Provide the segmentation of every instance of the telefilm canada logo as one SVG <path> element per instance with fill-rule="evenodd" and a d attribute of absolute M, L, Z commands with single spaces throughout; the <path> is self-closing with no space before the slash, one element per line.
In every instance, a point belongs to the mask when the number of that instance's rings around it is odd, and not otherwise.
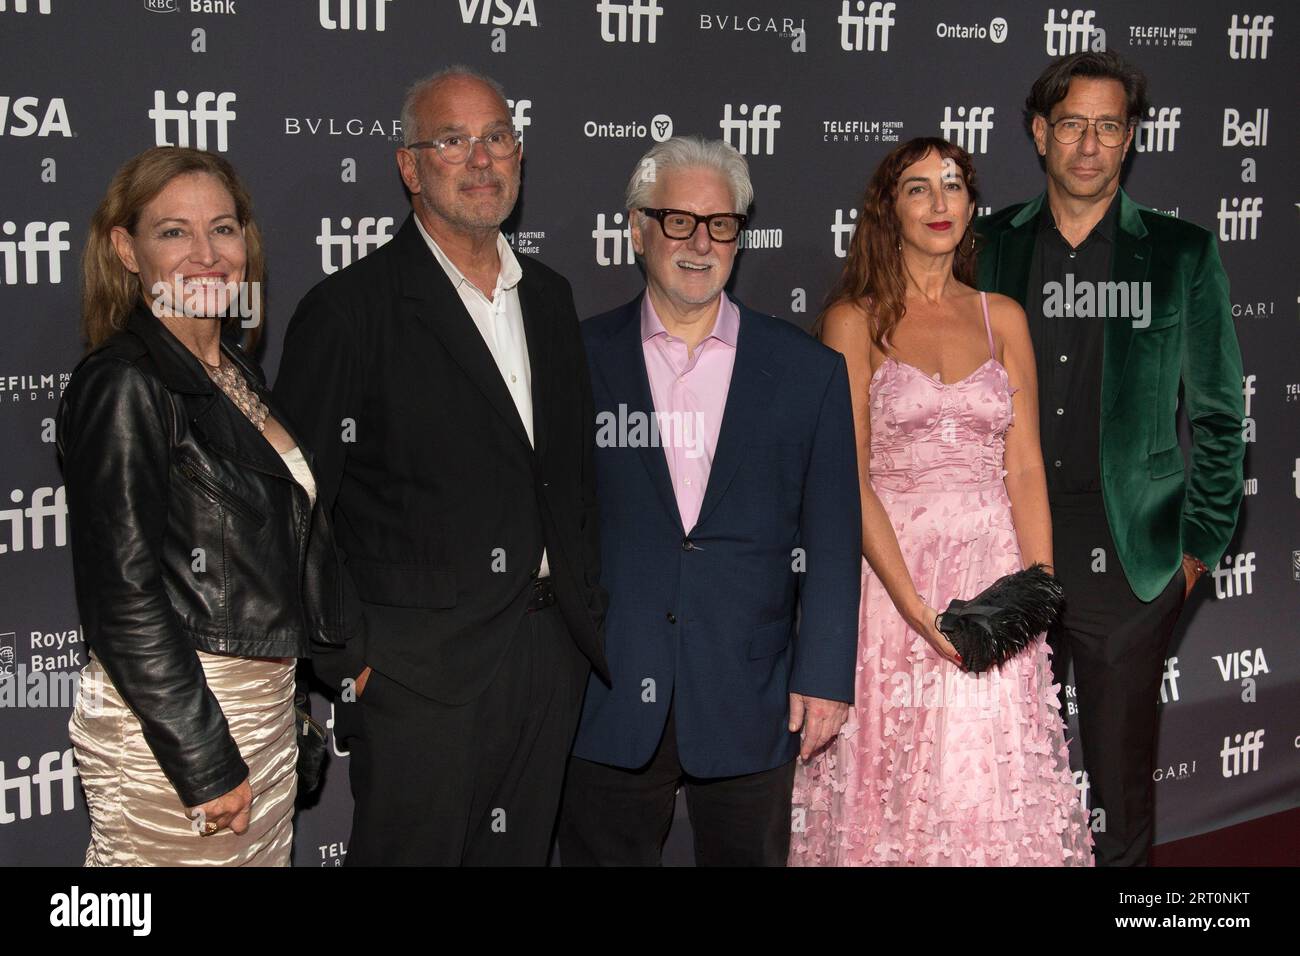
<path fill-rule="evenodd" d="M 13 374 L 0 374 L 0 404 L 10 404 L 29 403 L 41 401 L 55 401 L 61 398 L 71 376 L 71 371 L 35 371 Z"/>
<path fill-rule="evenodd" d="M 1194 26 L 1155 24 L 1129 26 L 1128 45 L 1136 47 L 1158 47 L 1189 48 L 1193 45 L 1198 28 Z"/>
<path fill-rule="evenodd" d="M 822 141 L 829 143 L 898 143 L 903 133 L 904 124 L 902 120 L 882 120 L 859 118 L 852 119 L 835 119 L 822 121 Z"/>

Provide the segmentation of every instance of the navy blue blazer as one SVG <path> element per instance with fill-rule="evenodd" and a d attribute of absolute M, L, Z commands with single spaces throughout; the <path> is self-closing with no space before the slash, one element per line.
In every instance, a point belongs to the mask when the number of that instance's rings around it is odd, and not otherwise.
<path fill-rule="evenodd" d="M 741 306 L 737 351 L 717 447 L 697 524 L 683 529 L 663 448 L 639 441 L 634 428 L 620 444 L 618 422 L 654 412 L 640 336 L 641 296 L 623 307 L 580 323 L 589 361 L 597 421 L 596 476 L 601 538 L 602 584 L 608 592 L 605 645 L 612 683 L 591 677 L 573 753 L 580 758 L 626 768 L 642 767 L 654 756 L 673 700 L 681 765 L 692 776 L 715 777 L 754 773 L 782 765 L 798 755 L 799 735 L 788 731 L 788 693 L 852 702 L 854 692 L 862 555 L 858 473 L 849 386 L 844 358 L 792 325 Z"/>

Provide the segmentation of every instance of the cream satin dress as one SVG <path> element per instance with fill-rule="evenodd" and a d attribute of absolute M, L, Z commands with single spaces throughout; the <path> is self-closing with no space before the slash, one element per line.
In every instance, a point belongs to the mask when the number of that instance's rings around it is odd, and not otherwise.
<path fill-rule="evenodd" d="M 85 856 L 85 866 L 289 866 L 292 847 L 292 827 L 296 789 L 295 661 L 214 655 L 197 650 L 207 683 L 226 716 L 232 737 L 250 771 L 252 810 L 249 829 L 240 836 L 227 828 L 211 836 L 202 836 L 144 739 L 140 721 L 123 700 L 93 652 L 81 674 L 80 691 L 68 726 L 91 821 L 91 840 Z M 280 454 L 289 470 L 314 503 L 316 491 L 312 474 L 299 448 Z"/>

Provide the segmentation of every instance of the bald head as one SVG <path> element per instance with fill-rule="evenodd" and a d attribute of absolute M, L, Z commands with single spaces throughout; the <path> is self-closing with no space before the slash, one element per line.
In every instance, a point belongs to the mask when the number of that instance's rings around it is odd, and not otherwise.
<path fill-rule="evenodd" d="M 509 109 L 504 89 L 499 82 L 468 66 L 452 65 L 411 83 L 405 95 L 401 111 L 404 145 L 430 138 L 430 122 L 436 123 L 438 116 L 446 114 L 449 106 L 466 94 L 480 98 L 486 94 L 498 101 L 502 112 L 508 115 Z"/>

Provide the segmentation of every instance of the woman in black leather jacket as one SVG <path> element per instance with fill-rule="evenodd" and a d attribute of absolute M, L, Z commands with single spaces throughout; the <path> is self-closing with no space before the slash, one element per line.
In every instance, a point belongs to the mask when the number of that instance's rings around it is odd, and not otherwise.
<path fill-rule="evenodd" d="M 70 728 L 93 829 L 86 864 L 289 864 L 296 785 L 295 660 L 308 655 L 309 643 L 342 644 L 354 626 L 331 534 L 303 451 L 273 405 L 260 368 L 239 347 L 222 340 L 223 327 L 260 329 L 263 250 L 248 195 L 228 161 L 212 153 L 163 146 L 137 155 L 118 171 L 92 221 L 84 259 L 83 325 L 91 350 L 71 377 L 58 413 L 77 597 L 90 654 Z"/>

